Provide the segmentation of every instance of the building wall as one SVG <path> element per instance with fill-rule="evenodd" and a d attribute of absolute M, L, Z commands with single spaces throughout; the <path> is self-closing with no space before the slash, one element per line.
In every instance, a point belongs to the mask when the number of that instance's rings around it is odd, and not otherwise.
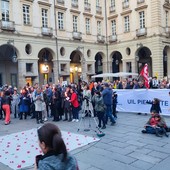
<path fill-rule="evenodd" d="M 32 76 L 34 81 L 39 81 L 39 67 L 38 63 L 40 52 L 43 49 L 48 48 L 52 54 L 53 68 L 53 83 L 57 83 L 60 76 L 67 75 L 67 80 L 69 80 L 70 55 L 74 51 L 79 52 L 81 59 L 85 58 L 85 61 L 82 72 L 87 80 L 88 64 L 92 64 L 92 71 L 88 74 L 94 74 L 95 72 L 94 67 L 95 57 L 98 52 L 103 56 L 103 72 L 112 72 L 112 57 L 115 50 L 121 53 L 122 57 L 121 71 L 127 71 L 127 62 L 132 62 L 132 72 L 138 72 L 137 67 L 136 58 L 137 52 L 141 46 L 146 47 L 151 51 L 152 65 L 152 75 L 158 74 L 159 78 L 163 78 L 163 50 L 165 46 L 169 46 L 170 42 L 169 33 L 166 33 L 165 28 L 165 11 L 168 11 L 170 16 L 170 5 L 166 4 L 164 0 L 158 0 L 154 1 L 146 0 L 142 3 L 136 3 L 140 0 L 129 0 L 129 7 L 125 9 L 122 8 L 123 1 L 115 0 L 115 11 L 110 12 L 110 0 L 100 0 L 101 14 L 96 14 L 96 4 L 94 0 L 89 0 L 90 8 L 90 12 L 85 10 L 83 0 L 78 0 L 78 8 L 71 7 L 72 5 L 71 0 L 64 0 L 64 4 L 59 3 L 57 0 L 14 0 L 16 1 L 9 0 L 10 8 L 10 21 L 14 21 L 15 31 L 11 32 L 7 30 L 0 29 L 0 45 L 6 44 L 10 39 L 14 40 L 14 45 L 17 51 L 18 63 L 18 74 L 19 86 L 23 86 L 25 83 L 25 78 L 28 76 Z M 41 8 L 48 10 L 48 27 L 52 29 L 52 36 L 42 36 Z M 140 29 L 139 20 L 139 12 L 145 11 L 145 25 L 147 34 L 142 36 L 137 36 L 136 30 Z M 26 4 L 30 6 L 30 25 L 23 25 L 23 14 L 22 5 Z M 78 16 L 78 32 L 80 32 L 83 37 L 79 40 L 75 40 L 73 37 L 73 15 Z M 116 34 L 117 40 L 113 42 L 109 42 L 109 36 L 112 36 L 111 25 L 111 21 L 116 19 Z M 58 12 L 62 12 L 64 15 L 64 29 L 62 30 L 58 29 Z M 97 41 L 97 21 L 101 21 L 101 35 L 104 38 L 102 43 Z M 124 30 L 124 16 L 130 16 L 130 31 L 125 33 Z M 33 70 L 32 75 L 27 75 L 25 67 L 26 63 L 31 61 L 33 64 Z M 90 18 L 90 33 L 86 33 L 85 19 Z M 25 47 L 27 44 L 31 44 L 32 52 L 28 55 L 25 51 Z M 61 64 L 66 64 L 68 68 L 65 73 L 61 73 Z M 59 53 L 62 47 L 64 50 L 64 54 Z M 127 55 L 127 48 L 129 48 L 131 52 Z M 0 20 L 3 18 L 0 14 Z M 105 12 L 105 4 L 107 12 Z M 168 58 L 170 58 L 169 53 L 168 54 Z M 1 2 L 0 4 L 0 10 L 1 8 Z M 78 50 L 76 49 L 82 47 Z"/>

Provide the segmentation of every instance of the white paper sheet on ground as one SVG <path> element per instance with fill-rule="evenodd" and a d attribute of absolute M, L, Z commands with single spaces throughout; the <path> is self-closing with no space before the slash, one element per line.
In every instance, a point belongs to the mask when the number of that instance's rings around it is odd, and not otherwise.
<path fill-rule="evenodd" d="M 31 130 L 15 133 L 13 134 L 0 137 L 0 162 L 6 165 L 15 170 L 17 169 L 21 169 L 32 166 L 34 164 L 36 155 L 42 154 L 38 144 L 37 131 L 37 129 L 31 129 Z M 62 131 L 62 136 L 64 140 L 67 147 L 67 150 L 70 151 L 75 149 L 86 145 L 92 142 L 95 142 L 101 139 L 95 137 L 91 137 L 84 135 L 76 134 L 69 132 Z"/>

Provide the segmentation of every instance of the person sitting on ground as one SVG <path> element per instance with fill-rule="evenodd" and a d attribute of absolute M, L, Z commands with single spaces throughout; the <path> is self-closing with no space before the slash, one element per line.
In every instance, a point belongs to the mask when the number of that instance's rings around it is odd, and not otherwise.
<path fill-rule="evenodd" d="M 66 146 L 62 138 L 61 132 L 59 128 L 55 125 L 51 123 L 46 123 L 37 130 L 38 135 L 39 145 L 44 155 L 37 155 L 36 158 L 35 166 L 35 170 L 78 170 L 78 165 L 76 159 L 67 152 Z"/>
<path fill-rule="evenodd" d="M 156 136 L 161 137 L 165 134 L 166 137 L 170 136 L 166 133 L 166 130 L 167 126 L 163 118 L 157 113 L 155 112 L 157 111 L 152 111 L 150 119 L 148 121 L 145 126 L 144 125 L 145 130 L 142 130 L 142 133 L 156 134 Z"/>

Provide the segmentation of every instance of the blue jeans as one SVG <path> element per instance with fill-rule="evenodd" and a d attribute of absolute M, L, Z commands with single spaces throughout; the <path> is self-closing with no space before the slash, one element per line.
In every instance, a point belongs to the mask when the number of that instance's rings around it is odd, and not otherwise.
<path fill-rule="evenodd" d="M 111 105 L 106 105 L 106 124 L 108 120 L 108 116 L 113 124 L 114 122 L 115 124 L 115 120 L 112 114 L 112 110 Z"/>
<path fill-rule="evenodd" d="M 79 107 L 77 107 L 77 108 L 72 106 L 72 109 L 73 119 L 79 119 L 79 114 L 78 116 L 79 112 Z"/>

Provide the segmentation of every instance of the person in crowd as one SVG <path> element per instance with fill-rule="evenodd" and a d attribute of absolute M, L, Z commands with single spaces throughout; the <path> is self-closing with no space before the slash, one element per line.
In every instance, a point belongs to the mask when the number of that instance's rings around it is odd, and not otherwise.
<path fill-rule="evenodd" d="M 43 127 L 38 128 L 37 132 L 38 136 L 39 145 L 44 155 L 37 155 L 35 160 L 35 170 L 78 170 L 78 164 L 76 158 L 74 158 L 71 154 L 67 152 L 67 149 L 65 144 L 62 138 L 61 132 L 59 128 L 55 125 L 51 123 L 47 123 L 42 126 Z"/>
<path fill-rule="evenodd" d="M 2 109 L 3 109 L 5 116 L 5 125 L 11 124 L 10 123 L 11 121 L 10 116 L 11 112 L 10 107 L 12 99 L 12 98 L 9 91 L 7 90 L 3 92 L 1 98 L 2 96 L 1 101 Z"/>
<path fill-rule="evenodd" d="M 104 102 L 104 103 L 106 106 L 106 123 L 107 125 L 108 117 L 109 117 L 112 123 L 111 122 L 112 127 L 116 122 L 112 114 L 112 93 L 113 95 L 112 89 L 109 88 L 109 84 L 107 83 L 105 83 L 104 86 L 104 91 L 103 89 L 102 94 Z"/>
<path fill-rule="evenodd" d="M 96 91 L 94 96 L 92 98 L 93 103 L 95 103 L 95 109 L 99 122 L 98 127 L 101 128 L 101 121 L 103 124 L 102 129 L 105 129 L 106 128 L 105 119 L 105 115 L 104 117 L 105 113 L 105 110 L 106 108 L 104 104 L 103 97 L 102 98 L 101 93 L 100 91 Z"/>
<path fill-rule="evenodd" d="M 133 89 L 139 89 L 139 84 L 137 79 L 134 79 L 133 81 L 133 85 L 134 83 Z"/>
<path fill-rule="evenodd" d="M 93 107 L 91 99 L 92 98 L 91 94 L 91 90 L 90 92 L 88 84 L 86 84 L 83 89 L 83 101 L 82 108 L 82 112 L 86 114 L 86 116 L 90 116 L 88 114 L 94 115 L 93 114 Z"/>
<path fill-rule="evenodd" d="M 35 95 L 36 97 L 37 89 L 39 86 L 37 82 L 36 84 L 35 82 L 34 87 L 31 88 L 31 96 L 30 94 L 31 100 L 30 108 L 31 110 L 30 109 L 31 115 L 32 113 L 31 119 L 34 119 L 36 117 L 35 108 L 35 104 L 33 98 Z"/>
<path fill-rule="evenodd" d="M 159 81 L 158 81 L 156 76 L 152 78 L 152 86 L 151 84 L 152 89 L 157 89 L 159 86 Z"/>
<path fill-rule="evenodd" d="M 160 100 L 158 98 L 154 98 L 153 101 L 148 101 L 145 103 L 150 104 L 151 104 L 150 113 L 154 110 L 155 111 L 158 113 L 162 113 L 160 105 Z"/>
<path fill-rule="evenodd" d="M 99 90 L 97 82 L 94 82 L 94 83 L 93 87 L 91 91 L 91 95 L 94 96 L 96 90 L 97 92 Z"/>
<path fill-rule="evenodd" d="M 45 100 L 46 104 L 46 108 L 48 117 L 52 116 L 51 114 L 50 116 L 49 110 L 51 109 L 49 109 L 51 106 L 52 99 L 53 93 L 51 88 L 48 83 L 47 85 L 46 83 L 46 88 L 44 92 L 45 92 L 47 96 L 47 100 Z"/>
<path fill-rule="evenodd" d="M 3 115 L 2 102 L 2 97 L 4 92 L 2 91 L 0 91 L 0 120 L 3 119 Z"/>
<path fill-rule="evenodd" d="M 64 113 L 65 117 L 64 121 L 71 121 L 72 120 L 71 111 L 71 105 L 70 101 L 71 97 L 71 93 L 70 92 L 71 86 L 69 86 L 65 89 L 67 90 L 64 92 Z"/>
<path fill-rule="evenodd" d="M 33 99 L 35 106 L 35 115 L 37 123 L 37 124 L 42 123 L 44 123 L 42 116 L 43 106 L 44 98 L 43 100 L 43 95 L 42 91 L 40 87 L 39 86 L 36 90 L 36 92 L 34 96 L 33 95 Z"/>
<path fill-rule="evenodd" d="M 117 98 L 118 96 L 116 92 L 113 92 L 112 99 L 112 104 L 113 102 L 112 109 L 112 113 L 114 117 L 114 119 L 117 119 L 117 113 L 116 109 L 117 105 L 118 101 L 117 103 Z"/>
<path fill-rule="evenodd" d="M 60 119 L 59 118 L 60 114 L 61 102 L 61 95 L 60 90 L 56 87 L 58 86 L 54 87 L 52 93 L 53 91 L 52 95 L 53 93 L 52 97 L 51 106 L 51 115 L 53 115 L 53 121 L 59 121 Z"/>
<path fill-rule="evenodd" d="M 79 108 L 78 97 L 73 88 L 70 89 L 71 97 L 70 102 L 72 106 L 72 111 L 73 117 L 72 122 L 78 122 L 79 120 Z"/>
<path fill-rule="evenodd" d="M 19 107 L 19 117 L 21 121 L 23 118 L 23 113 L 24 115 L 24 119 L 28 118 L 27 117 L 30 105 L 30 95 L 29 97 L 28 92 L 24 87 L 21 91 L 21 95 L 19 101 L 19 105 L 18 103 Z"/>
<path fill-rule="evenodd" d="M 17 87 L 16 89 L 15 87 L 12 95 L 12 100 L 11 105 L 12 113 L 14 114 L 14 118 L 19 117 L 18 111 L 19 112 L 18 108 L 19 100 L 20 96 L 17 91 Z"/>

